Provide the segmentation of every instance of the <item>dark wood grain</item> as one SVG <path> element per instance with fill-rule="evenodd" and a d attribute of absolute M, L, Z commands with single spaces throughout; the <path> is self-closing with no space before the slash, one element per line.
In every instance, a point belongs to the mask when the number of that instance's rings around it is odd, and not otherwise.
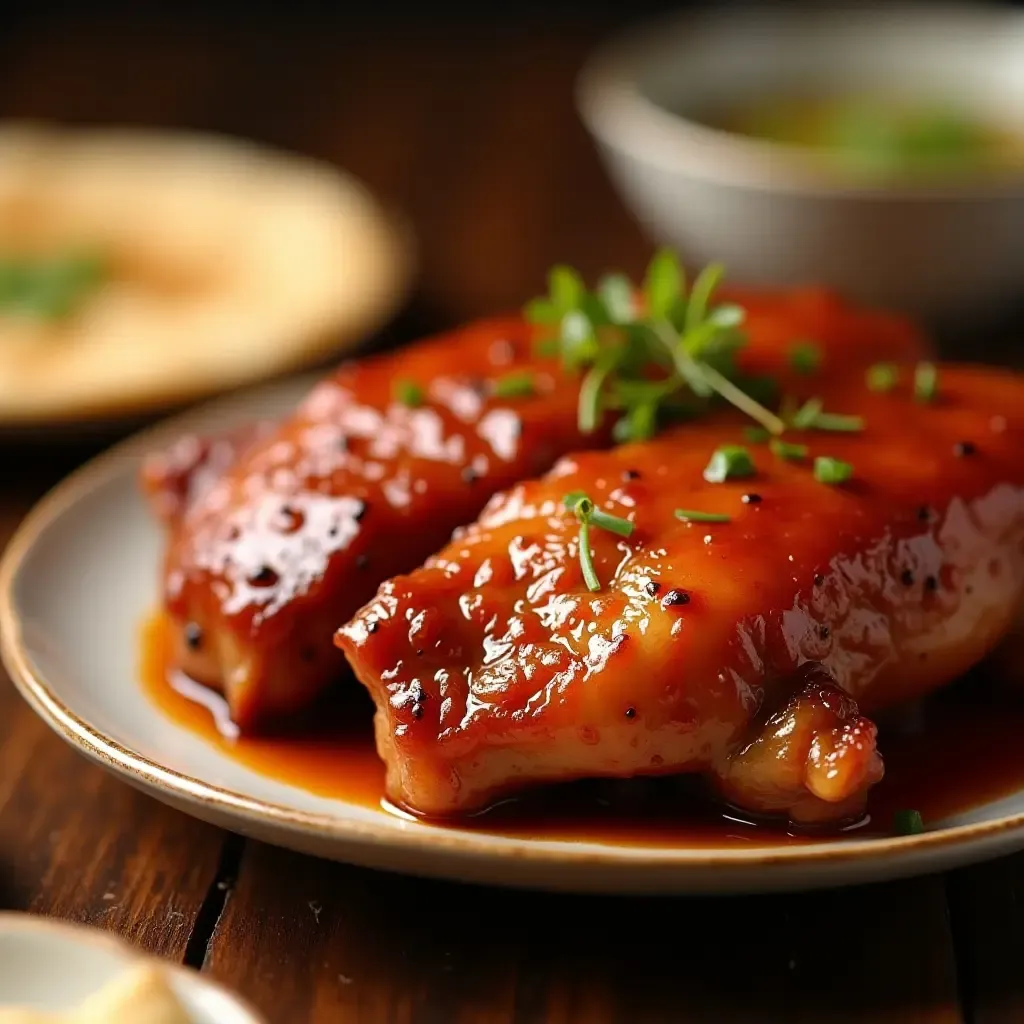
<path fill-rule="evenodd" d="M 216 977 L 249 994 L 274 1022 L 396 1022 L 602 1024 L 719 1021 L 805 1022 L 831 1021 L 952 1022 L 961 1020 L 941 880 L 931 879 L 852 890 L 754 899 L 620 899 L 490 890 L 390 876 L 319 862 L 257 844 L 248 845 L 239 879 L 214 935 L 206 967 Z"/>
<path fill-rule="evenodd" d="M 954 872 L 947 880 L 951 918 L 955 931 L 956 946 L 965 1001 L 971 1006 L 973 1024 L 1013 1024 L 1024 1019 L 1024 974 L 1021 970 L 1021 955 L 1024 950 L 1024 854 Z"/>
<path fill-rule="evenodd" d="M 181 960 L 204 900 L 215 884 L 223 846 L 222 832 L 167 809 L 92 766 L 50 732 L 21 699 L 0 668 L 0 909 L 26 910 L 99 926 L 120 934 L 154 952 Z M 38 492 L 38 472 L 24 477 L 36 485 L 7 491 L 0 515 L 0 549 L 5 545 L 13 527 Z"/>

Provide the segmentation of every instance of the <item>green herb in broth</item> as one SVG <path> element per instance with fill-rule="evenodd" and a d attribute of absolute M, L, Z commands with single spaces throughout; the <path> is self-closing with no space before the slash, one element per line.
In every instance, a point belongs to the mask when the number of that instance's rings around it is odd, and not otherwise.
<path fill-rule="evenodd" d="M 851 165 L 864 170 L 887 173 L 982 170 L 1020 162 L 1024 148 L 1022 141 L 978 116 L 970 116 L 940 102 L 917 102 L 865 95 L 811 96 L 804 94 L 780 94 L 756 100 L 704 119 L 709 125 L 765 141 L 828 150 Z"/>

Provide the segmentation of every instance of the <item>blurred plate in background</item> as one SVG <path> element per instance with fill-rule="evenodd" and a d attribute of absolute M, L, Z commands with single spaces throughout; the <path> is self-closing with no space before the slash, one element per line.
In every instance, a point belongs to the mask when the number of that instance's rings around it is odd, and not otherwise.
<path fill-rule="evenodd" d="M 73 129 L 10 122 L 0 126 L 0 428 L 46 427 L 136 417 L 308 366 L 357 345 L 395 312 L 407 295 L 415 267 L 411 233 L 399 219 L 383 209 L 361 184 L 332 166 L 223 137 L 126 129 Z"/>

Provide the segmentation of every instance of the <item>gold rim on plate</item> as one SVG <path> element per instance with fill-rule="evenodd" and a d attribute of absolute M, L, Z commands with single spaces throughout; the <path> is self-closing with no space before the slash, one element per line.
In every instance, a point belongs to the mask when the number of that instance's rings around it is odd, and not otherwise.
<path fill-rule="evenodd" d="M 991 840 L 1024 830 L 1024 812 L 905 836 L 833 841 L 796 846 L 736 848 L 682 848 L 584 843 L 559 840 L 523 840 L 487 833 L 405 821 L 382 811 L 378 822 L 304 811 L 225 788 L 164 766 L 113 739 L 68 708 L 34 666 L 23 639 L 23 624 L 13 592 L 25 559 L 45 531 L 83 499 L 134 468 L 142 455 L 186 432 L 193 421 L 239 403 L 235 402 L 214 402 L 139 433 L 82 466 L 42 498 L 21 523 L 0 560 L 0 657 L 18 690 L 40 717 L 72 746 L 136 786 L 210 821 L 230 818 L 235 826 L 249 825 L 256 832 L 312 837 L 320 849 L 331 842 L 345 845 L 344 855 L 332 858 L 371 867 L 393 864 L 385 854 L 403 855 L 403 872 L 441 877 L 461 877 L 443 858 L 455 858 L 458 869 L 482 868 L 479 879 L 499 877 L 500 873 L 485 870 L 497 863 L 525 869 L 504 879 L 508 884 L 558 888 L 589 886 L 586 877 L 571 874 L 577 869 L 597 869 L 604 881 L 597 883 L 601 890 L 639 891 L 668 889 L 666 872 L 738 870 L 742 868 L 803 867 L 886 860 L 885 878 L 928 871 L 911 865 L 900 872 L 898 862 L 916 860 L 915 855 Z M 656 878 L 619 878 L 632 868 L 660 871 Z M 561 879 L 549 885 L 530 868 L 547 868 L 561 874 Z M 246 398 L 258 408 L 260 395 L 282 389 L 279 383 Z M 765 889 L 795 887 L 766 878 Z M 961 861 L 985 859 L 986 853 L 966 855 Z"/>

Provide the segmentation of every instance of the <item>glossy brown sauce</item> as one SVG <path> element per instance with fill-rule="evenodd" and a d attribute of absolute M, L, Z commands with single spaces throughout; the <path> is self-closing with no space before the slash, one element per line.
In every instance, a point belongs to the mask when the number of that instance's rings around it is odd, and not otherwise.
<path fill-rule="evenodd" d="M 866 818 L 829 838 L 841 839 L 890 834 L 895 812 L 915 808 L 927 824 L 1024 789 L 1024 694 L 999 688 L 980 671 L 896 720 L 881 723 L 879 746 L 885 760 L 885 779 L 872 791 Z M 171 721 L 197 735 L 239 763 L 259 773 L 315 794 L 401 814 L 384 799 L 384 771 L 373 744 L 371 703 L 359 685 L 352 685 L 276 736 L 238 738 L 221 697 L 167 667 L 169 647 L 165 618 L 156 614 L 143 625 L 140 675 L 146 694 Z M 801 844 L 823 838 L 815 834 L 792 835 L 777 827 L 747 820 L 703 799 L 695 778 L 665 778 L 619 782 L 593 781 L 554 786 L 498 804 L 482 814 L 458 822 L 458 827 L 523 838 L 597 841 L 631 845 L 694 846 Z"/>

